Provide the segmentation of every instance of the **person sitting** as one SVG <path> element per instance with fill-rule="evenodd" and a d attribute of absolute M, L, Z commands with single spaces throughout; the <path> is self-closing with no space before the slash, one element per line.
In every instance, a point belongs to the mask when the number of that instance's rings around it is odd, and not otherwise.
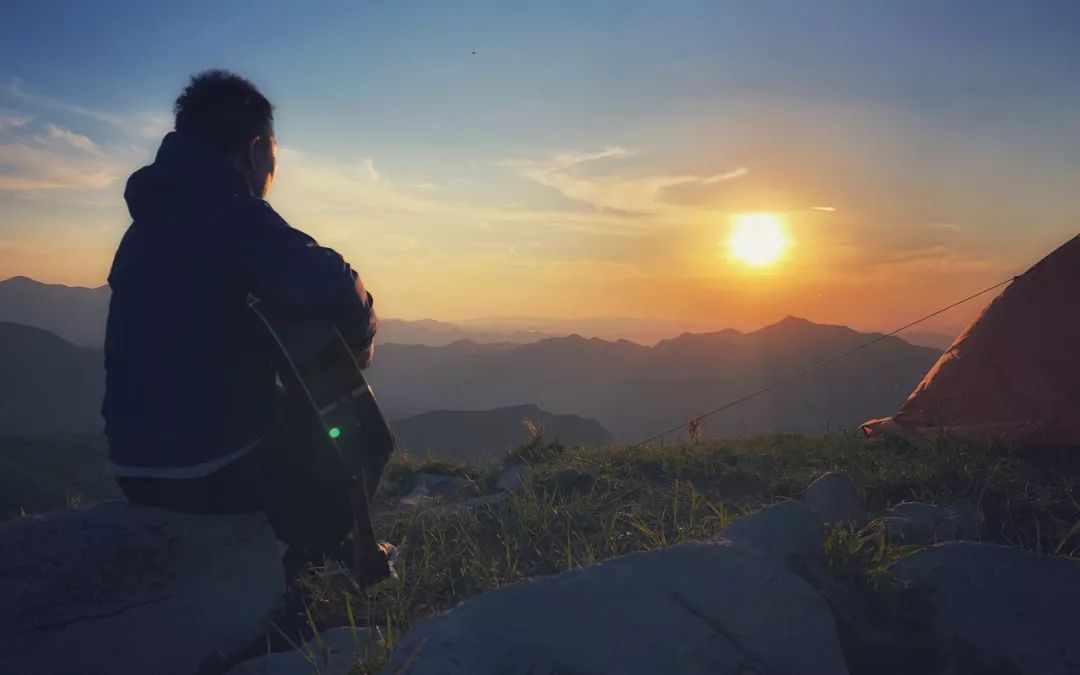
<path fill-rule="evenodd" d="M 278 385 L 272 350 L 248 303 L 252 295 L 263 305 L 314 319 L 333 321 L 363 368 L 371 364 L 377 323 L 371 294 L 343 257 L 287 223 L 266 201 L 278 168 L 272 105 L 248 79 L 215 69 L 194 76 L 175 102 L 175 129 L 164 137 L 153 163 L 133 173 L 124 194 L 132 220 L 119 245 L 107 280 L 112 290 L 105 346 L 106 391 L 102 409 L 109 449 L 108 469 L 129 501 L 193 514 L 264 511 L 278 538 L 289 546 L 285 563 L 345 555 L 344 541 L 353 524 L 348 477 L 332 478 L 315 471 L 312 448 L 320 442 L 303 402 L 289 399 Z M 380 474 L 386 457 L 372 461 Z"/>

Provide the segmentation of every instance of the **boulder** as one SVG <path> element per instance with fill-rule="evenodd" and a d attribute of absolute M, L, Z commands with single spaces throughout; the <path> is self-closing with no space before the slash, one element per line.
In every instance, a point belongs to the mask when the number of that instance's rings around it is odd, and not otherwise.
<path fill-rule="evenodd" d="M 1039 555 L 1011 547 L 964 542 L 937 545 L 902 559 L 889 568 L 893 575 L 928 591 L 933 609 L 933 628 L 940 642 L 948 649 L 965 651 L 981 661 L 981 672 L 1007 672 L 1037 675 L 1062 675 L 1080 673 L 1080 643 L 1077 638 L 1080 622 L 1080 562 Z"/>
<path fill-rule="evenodd" d="M 887 531 L 890 536 L 914 543 L 925 543 L 933 540 L 936 529 L 936 506 L 920 502 L 901 502 L 886 511 L 884 523 Z"/>
<path fill-rule="evenodd" d="M 354 630 L 348 627 L 340 627 L 325 631 L 294 650 L 266 654 L 246 661 L 229 670 L 227 675 L 310 675 L 314 673 L 321 675 L 349 675 L 352 666 L 364 657 L 370 638 L 366 630 L 361 628 Z"/>
<path fill-rule="evenodd" d="M 496 483 L 496 489 L 501 491 L 512 492 L 522 489 L 532 472 L 531 468 L 521 464 L 517 464 L 508 468 L 501 474 Z"/>
<path fill-rule="evenodd" d="M 661 673 L 782 673 L 789 675 L 839 675 L 847 672 L 829 609 L 822 596 L 773 557 L 727 542 L 682 545 L 655 551 L 627 555 L 561 575 L 524 581 L 471 598 L 449 611 L 417 622 L 398 644 L 384 673 L 418 675 L 553 675 L 560 673 L 641 675 Z"/>
<path fill-rule="evenodd" d="M 824 558 L 825 527 L 815 514 L 803 504 L 795 501 L 785 501 L 765 508 L 753 514 L 736 520 L 723 530 L 721 537 L 738 545 L 753 548 L 763 553 L 780 557 L 785 560 L 820 561 Z"/>
<path fill-rule="evenodd" d="M 889 534 L 910 543 L 927 543 L 937 541 L 964 540 L 978 539 L 979 533 L 978 513 L 974 504 L 960 501 L 946 507 L 936 506 L 919 502 L 902 502 L 889 509 L 886 513 L 885 525 Z"/>
<path fill-rule="evenodd" d="M 487 506 L 491 506 L 505 501 L 509 498 L 510 494 L 506 492 L 501 492 L 446 504 L 429 508 L 421 512 L 422 517 L 427 518 L 436 518 L 456 515 L 462 512 Z"/>
<path fill-rule="evenodd" d="M 193 675 L 203 658 L 218 650 L 230 651 L 263 634 L 267 614 L 278 605 L 285 590 L 280 545 L 261 513 L 218 516 L 181 514 L 119 502 L 105 502 L 89 507 L 18 519 L 0 526 L 0 672 L 45 675 L 81 675 L 143 673 Z"/>
<path fill-rule="evenodd" d="M 821 476 L 808 486 L 804 499 L 805 504 L 816 513 L 825 524 L 834 525 L 847 524 L 857 528 L 866 524 L 867 516 L 856 487 L 851 479 L 839 473 L 829 472 Z"/>
<path fill-rule="evenodd" d="M 426 472 L 417 472 L 413 477 L 413 486 L 409 494 L 399 500 L 399 507 L 408 510 L 430 507 L 442 503 L 456 501 L 464 498 L 467 486 L 465 479 L 458 476 L 438 474 Z"/>

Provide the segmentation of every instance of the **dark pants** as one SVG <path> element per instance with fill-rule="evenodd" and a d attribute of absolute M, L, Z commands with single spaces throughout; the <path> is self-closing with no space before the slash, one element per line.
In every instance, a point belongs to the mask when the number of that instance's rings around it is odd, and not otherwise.
<path fill-rule="evenodd" d="M 348 471 L 317 460 L 321 452 L 325 461 L 326 442 L 321 430 L 308 421 L 312 416 L 283 401 L 276 425 L 251 451 L 217 471 L 204 477 L 189 479 L 140 478 L 117 477 L 117 482 L 129 501 L 186 513 L 219 514 L 264 511 L 277 537 L 292 549 L 312 558 L 322 555 L 336 555 L 343 540 L 353 526 Z"/>

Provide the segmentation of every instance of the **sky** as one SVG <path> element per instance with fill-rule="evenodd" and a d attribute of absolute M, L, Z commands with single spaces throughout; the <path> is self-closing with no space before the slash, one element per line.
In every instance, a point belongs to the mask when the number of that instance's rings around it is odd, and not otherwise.
<path fill-rule="evenodd" d="M 171 125 L 171 104 L 190 76 L 206 68 L 229 68 L 252 79 L 274 103 L 281 167 L 269 201 L 291 224 L 341 252 L 364 277 L 383 316 L 452 320 L 498 316 L 623 316 L 750 330 L 788 315 L 876 330 L 892 328 L 1017 273 L 1078 232 L 1075 198 L 1080 186 L 1080 4 L 1070 0 L 1031 2 L 729 2 L 588 0 L 528 2 L 54 2 L 7 0 L 0 4 L 0 278 L 21 274 L 49 282 L 91 286 L 104 284 L 113 252 L 130 220 L 121 196 L 129 173 L 148 162 Z M 780 262 L 759 269 L 733 261 L 727 244 L 732 220 L 749 212 L 780 217 L 791 240 Z M 979 311 L 977 302 L 936 319 L 925 327 L 953 331 Z"/>

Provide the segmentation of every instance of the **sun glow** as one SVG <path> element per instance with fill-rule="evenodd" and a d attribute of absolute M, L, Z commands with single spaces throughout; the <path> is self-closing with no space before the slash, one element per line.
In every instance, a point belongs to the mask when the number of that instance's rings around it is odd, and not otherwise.
<path fill-rule="evenodd" d="M 750 267 L 764 267 L 778 262 L 790 247 L 791 240 L 786 230 L 786 224 L 781 216 L 770 213 L 736 214 L 731 218 L 729 236 L 727 241 L 728 251 L 733 259 Z"/>

